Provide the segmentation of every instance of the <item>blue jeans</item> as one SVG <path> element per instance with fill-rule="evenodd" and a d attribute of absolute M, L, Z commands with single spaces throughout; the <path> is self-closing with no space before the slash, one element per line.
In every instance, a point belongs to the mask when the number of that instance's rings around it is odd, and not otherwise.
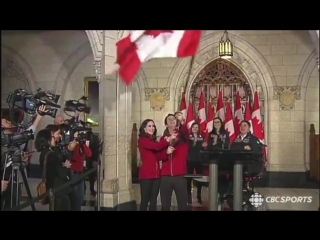
<path fill-rule="evenodd" d="M 84 200 L 84 182 L 85 181 L 81 180 L 74 186 L 74 192 L 71 194 L 73 195 L 72 200 L 72 211 L 81 211 L 81 208 L 83 204 Z M 74 178 L 77 178 L 78 176 L 79 175 L 74 175 Z"/>

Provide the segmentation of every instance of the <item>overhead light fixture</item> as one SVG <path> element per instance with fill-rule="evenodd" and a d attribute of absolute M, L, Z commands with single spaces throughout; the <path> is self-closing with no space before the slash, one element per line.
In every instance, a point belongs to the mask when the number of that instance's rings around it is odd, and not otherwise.
<path fill-rule="evenodd" d="M 233 57 L 233 45 L 230 40 L 228 34 L 227 30 L 225 30 L 222 37 L 221 38 L 219 45 L 219 56 L 224 59 L 229 59 Z"/>

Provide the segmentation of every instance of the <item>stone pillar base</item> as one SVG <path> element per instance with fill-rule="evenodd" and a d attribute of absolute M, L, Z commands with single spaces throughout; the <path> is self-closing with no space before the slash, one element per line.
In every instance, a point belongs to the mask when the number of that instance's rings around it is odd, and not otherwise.
<path fill-rule="evenodd" d="M 125 190 L 123 190 L 112 193 L 101 193 L 100 197 L 101 207 L 100 206 L 101 211 L 136 211 L 137 209 L 137 203 L 135 200 L 135 192 L 133 188 Z"/>

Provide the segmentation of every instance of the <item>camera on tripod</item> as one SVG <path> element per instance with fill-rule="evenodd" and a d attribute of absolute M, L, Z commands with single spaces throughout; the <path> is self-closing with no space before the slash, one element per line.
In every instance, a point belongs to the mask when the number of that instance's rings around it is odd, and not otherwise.
<path fill-rule="evenodd" d="M 34 134 L 32 129 L 28 130 L 25 130 L 22 132 L 15 134 L 4 134 L 2 130 L 1 133 L 1 145 L 5 147 L 10 148 L 11 146 L 15 146 L 18 147 L 24 144 L 27 144 L 29 140 L 34 140 Z"/>
<path fill-rule="evenodd" d="M 87 106 L 87 104 L 80 101 L 88 101 L 88 98 L 84 96 L 83 95 L 80 99 L 76 100 L 67 100 L 65 103 L 64 109 L 65 113 L 66 111 L 70 112 L 74 112 L 78 111 L 79 112 L 83 112 L 87 114 L 90 114 L 91 108 Z"/>
<path fill-rule="evenodd" d="M 37 93 L 33 94 L 27 93 L 26 90 L 22 89 L 16 89 L 13 93 L 9 93 L 6 103 L 8 103 L 11 109 L 12 109 L 16 108 L 21 109 L 28 114 L 33 115 L 37 112 L 38 108 L 42 105 L 46 105 L 47 112 L 41 112 L 40 114 L 51 116 L 53 118 L 57 115 L 57 111 L 61 106 L 57 104 L 58 100 L 59 100 L 60 96 L 49 92 L 45 92 L 40 89 L 37 90 Z"/>

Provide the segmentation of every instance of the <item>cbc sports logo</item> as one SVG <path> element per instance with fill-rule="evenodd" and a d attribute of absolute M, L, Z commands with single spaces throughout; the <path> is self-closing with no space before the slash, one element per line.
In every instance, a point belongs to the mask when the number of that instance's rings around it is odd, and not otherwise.
<path fill-rule="evenodd" d="M 262 205 L 264 201 L 267 203 L 289 203 L 287 202 L 294 203 L 311 203 L 312 201 L 312 196 L 303 196 L 299 197 L 291 196 L 293 197 L 287 196 L 269 196 L 265 198 L 261 195 L 258 193 L 254 193 L 249 199 L 250 203 L 255 207 L 258 207 Z"/>

